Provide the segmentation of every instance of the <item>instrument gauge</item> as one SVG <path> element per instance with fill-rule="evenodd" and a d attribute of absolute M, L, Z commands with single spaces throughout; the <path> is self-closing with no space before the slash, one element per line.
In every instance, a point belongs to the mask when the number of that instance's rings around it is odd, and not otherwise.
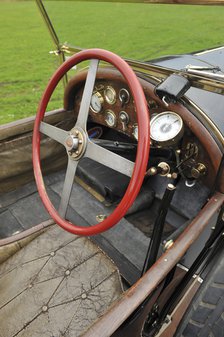
<path fill-rule="evenodd" d="M 105 90 L 104 91 L 105 101 L 106 99 L 107 103 L 111 104 L 111 105 L 115 103 L 116 101 L 116 92 L 114 88 L 110 86 L 107 86 Z"/>
<path fill-rule="evenodd" d="M 130 95 L 127 89 L 123 88 L 121 90 L 120 88 L 119 95 L 119 100 L 121 101 L 122 105 L 122 106 L 128 103 L 130 99 Z"/>
<path fill-rule="evenodd" d="M 100 113 L 103 107 L 104 100 L 102 94 L 97 91 L 98 92 L 94 92 L 91 98 L 90 107 L 91 110 L 95 113 Z"/>
<path fill-rule="evenodd" d="M 137 123 L 133 125 L 133 132 L 132 133 L 135 139 L 138 140 L 138 124 Z"/>
<path fill-rule="evenodd" d="M 117 119 L 116 116 L 113 111 L 109 110 L 106 110 L 105 113 L 105 121 L 109 127 L 115 127 L 117 123 Z"/>
<path fill-rule="evenodd" d="M 165 146 L 172 145 L 176 143 L 182 138 L 184 130 L 183 121 L 181 117 L 177 114 L 173 112 L 169 111 L 168 111 L 158 114 L 154 117 L 152 119 L 150 123 L 151 135 L 150 134 L 151 139 L 159 145 L 161 146 Z"/>

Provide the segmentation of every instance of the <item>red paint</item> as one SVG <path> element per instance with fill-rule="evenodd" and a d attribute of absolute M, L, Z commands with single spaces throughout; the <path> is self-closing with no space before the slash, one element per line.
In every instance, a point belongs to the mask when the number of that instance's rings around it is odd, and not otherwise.
<path fill-rule="evenodd" d="M 142 88 L 134 72 L 126 62 L 118 56 L 106 50 L 94 49 L 79 52 L 63 63 L 54 74 L 50 80 L 45 90 L 39 105 L 34 126 L 33 141 L 33 161 L 34 173 L 38 190 L 43 203 L 50 215 L 59 226 L 74 234 L 88 236 L 98 234 L 109 229 L 119 222 L 133 203 L 138 194 L 142 184 L 147 166 L 150 146 L 150 132 L 149 125 L 150 125 L 148 109 L 144 93 Z M 138 122 L 138 143 L 136 159 L 132 176 L 128 187 L 124 196 L 119 204 L 111 215 L 107 217 L 104 221 L 91 227 L 79 227 L 60 217 L 49 199 L 44 185 L 40 163 L 40 133 L 39 129 L 41 121 L 43 120 L 47 105 L 55 88 L 60 80 L 65 74 L 69 70 L 75 65 L 81 62 L 90 59 L 99 59 L 110 63 L 116 67 L 126 79 L 135 102 Z"/>

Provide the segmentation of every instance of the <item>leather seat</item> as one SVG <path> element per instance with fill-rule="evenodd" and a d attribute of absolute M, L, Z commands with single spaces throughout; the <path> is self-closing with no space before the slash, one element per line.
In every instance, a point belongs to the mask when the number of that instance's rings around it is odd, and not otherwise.
<path fill-rule="evenodd" d="M 78 237 L 66 232 L 57 226 L 54 226 L 39 236 L 0 266 L 0 337 L 72 337 L 79 336 L 93 324 L 123 292 L 118 271 L 110 259 L 93 243 L 88 238 Z"/>

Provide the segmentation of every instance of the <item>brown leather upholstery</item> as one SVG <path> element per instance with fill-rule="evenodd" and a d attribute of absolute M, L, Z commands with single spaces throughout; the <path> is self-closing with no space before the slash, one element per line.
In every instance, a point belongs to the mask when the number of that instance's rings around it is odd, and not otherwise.
<path fill-rule="evenodd" d="M 54 226 L 42 234 L 0 266 L 0 337 L 11 337 L 15 336 L 22 337 L 74 337 L 79 336 L 97 319 L 104 313 L 107 309 L 122 293 L 122 288 L 118 272 L 111 260 L 94 244 L 87 238 L 83 238 L 67 233 L 58 227 Z"/>

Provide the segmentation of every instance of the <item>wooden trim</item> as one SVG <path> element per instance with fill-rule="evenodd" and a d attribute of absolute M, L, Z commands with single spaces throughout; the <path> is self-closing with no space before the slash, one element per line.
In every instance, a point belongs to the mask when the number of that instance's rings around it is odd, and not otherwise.
<path fill-rule="evenodd" d="M 170 316 L 170 320 L 167 325 L 166 322 L 162 327 L 157 336 L 158 337 L 162 337 L 173 336 L 176 331 L 178 326 L 186 311 L 193 298 L 196 294 L 201 284 L 198 280 L 198 278 L 195 278 L 195 279 L 187 290 L 178 304 L 173 311 Z"/>
<path fill-rule="evenodd" d="M 37 116 L 31 116 L 33 117 L 29 117 L 21 119 L 17 121 L 12 122 L 2 125 L 0 125 L 0 141 L 20 135 L 29 132 L 33 130 L 34 121 L 36 117 Z M 56 123 L 60 121 L 64 118 L 66 118 L 69 112 L 64 109 L 57 109 L 59 110 L 54 110 L 46 113 L 45 117 L 46 119 L 45 121 L 50 124 L 52 124 Z"/>
<path fill-rule="evenodd" d="M 25 239 L 32 235 L 37 233 L 42 230 L 56 223 L 52 220 L 54 219 L 50 219 L 45 221 L 44 221 L 39 224 L 34 226 L 19 233 L 12 236 L 6 238 L 0 239 L 0 247 L 6 246 L 11 244 L 16 243 L 20 244 L 20 240 L 21 240 Z"/>
<path fill-rule="evenodd" d="M 169 250 L 166 251 L 150 269 L 147 273 L 126 292 L 123 297 L 116 302 L 111 309 L 88 330 L 82 337 L 110 337 L 119 327 L 148 296 L 152 294 L 152 293 L 172 268 L 177 264 L 180 259 L 186 252 L 192 244 L 200 235 L 205 228 L 212 217 L 220 208 L 224 201 L 224 194 L 219 193 L 217 192 L 208 202 L 200 212 L 184 231 Z"/>

